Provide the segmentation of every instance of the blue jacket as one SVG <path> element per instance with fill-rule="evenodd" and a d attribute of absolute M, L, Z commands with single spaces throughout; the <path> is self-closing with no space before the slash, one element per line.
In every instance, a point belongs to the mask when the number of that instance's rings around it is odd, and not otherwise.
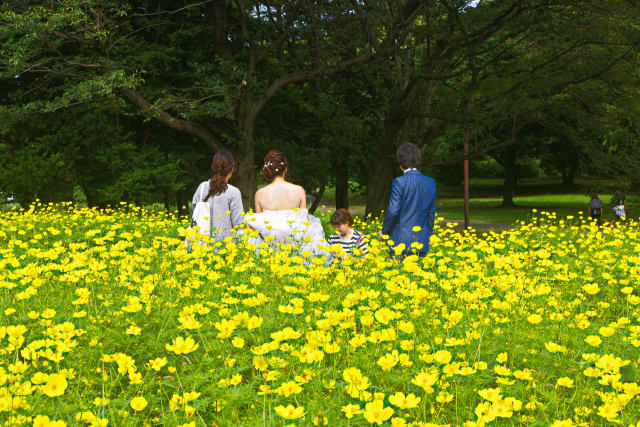
<path fill-rule="evenodd" d="M 405 244 L 404 255 L 413 252 L 412 243 L 417 241 L 424 246 L 415 252 L 429 252 L 429 239 L 433 232 L 436 209 L 436 188 L 435 181 L 416 170 L 409 170 L 403 175 L 393 180 L 390 201 L 386 212 L 382 230 L 382 234 L 388 235 L 394 246 L 401 243 Z M 412 229 L 416 226 L 420 226 L 421 230 L 415 233 Z"/>

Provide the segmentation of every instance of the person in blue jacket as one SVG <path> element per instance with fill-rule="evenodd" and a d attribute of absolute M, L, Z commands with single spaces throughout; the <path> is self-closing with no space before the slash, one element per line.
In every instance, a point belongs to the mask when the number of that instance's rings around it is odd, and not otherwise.
<path fill-rule="evenodd" d="M 396 157 L 402 171 L 403 175 L 393 180 L 389 204 L 386 212 L 381 234 L 389 238 L 388 243 L 391 249 L 391 254 L 401 258 L 412 253 L 422 256 L 426 255 L 429 250 L 429 240 L 433 232 L 436 209 L 436 187 L 434 179 L 424 175 L 418 171 L 421 161 L 421 150 L 413 143 L 405 142 L 397 150 Z"/>

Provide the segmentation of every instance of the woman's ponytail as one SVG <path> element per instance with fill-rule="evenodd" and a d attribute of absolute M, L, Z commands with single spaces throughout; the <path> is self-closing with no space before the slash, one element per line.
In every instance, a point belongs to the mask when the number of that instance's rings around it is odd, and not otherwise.
<path fill-rule="evenodd" d="M 227 188 L 227 183 L 225 178 L 236 169 L 236 164 L 232 154 L 225 152 L 218 152 L 214 155 L 211 167 L 213 174 L 209 182 L 210 185 L 209 196 L 216 196 L 225 192 Z"/>

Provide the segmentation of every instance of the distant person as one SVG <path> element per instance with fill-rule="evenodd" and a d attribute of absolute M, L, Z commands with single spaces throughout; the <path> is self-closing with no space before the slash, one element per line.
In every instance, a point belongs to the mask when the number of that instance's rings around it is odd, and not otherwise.
<path fill-rule="evenodd" d="M 424 175 L 418 171 L 421 161 L 421 151 L 417 146 L 409 142 L 405 142 L 397 149 L 396 158 L 404 175 L 393 180 L 390 199 L 383 224 L 381 235 L 389 235 L 389 244 L 393 252 L 398 253 L 400 259 L 409 254 L 414 253 L 421 257 L 426 255 L 429 250 L 429 240 L 433 232 L 436 209 L 436 185 L 433 179 Z"/>
<path fill-rule="evenodd" d="M 214 238 L 219 239 L 231 235 L 231 229 L 242 223 L 242 217 L 243 207 L 240 190 L 232 185 L 228 184 L 229 180 L 236 171 L 236 162 L 230 153 L 220 151 L 214 155 L 211 167 L 213 174 L 209 180 L 201 183 L 193 196 L 192 203 L 194 207 L 201 200 L 209 202 L 212 222 L 211 234 Z"/>
<path fill-rule="evenodd" d="M 331 217 L 330 222 L 337 234 L 331 234 L 327 240 L 330 245 L 340 245 L 343 251 L 349 255 L 354 255 L 354 250 L 357 250 L 358 254 L 363 257 L 368 256 L 368 242 L 364 234 L 351 228 L 354 222 L 353 218 L 347 209 L 337 209 Z"/>
<path fill-rule="evenodd" d="M 626 198 L 622 191 L 621 187 L 616 187 L 614 196 L 612 198 L 613 211 L 614 211 L 617 220 L 624 220 L 626 217 Z"/>
<path fill-rule="evenodd" d="M 588 210 L 591 217 L 592 221 L 596 221 L 597 224 L 600 225 L 603 212 L 603 205 L 597 194 L 592 194 Z"/>

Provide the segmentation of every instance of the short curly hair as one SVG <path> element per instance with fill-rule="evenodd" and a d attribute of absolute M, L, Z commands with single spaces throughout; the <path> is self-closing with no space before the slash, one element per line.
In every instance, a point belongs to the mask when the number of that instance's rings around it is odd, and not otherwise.
<path fill-rule="evenodd" d="M 421 163 L 421 158 L 422 154 L 420 149 L 414 144 L 410 142 L 405 142 L 397 149 L 396 156 L 397 160 L 400 165 L 403 169 L 415 168 L 419 168 Z"/>
<path fill-rule="evenodd" d="M 343 208 L 339 208 L 332 215 L 330 219 L 330 223 L 335 226 L 336 225 L 347 224 L 352 227 L 354 220 L 349 211 Z"/>

